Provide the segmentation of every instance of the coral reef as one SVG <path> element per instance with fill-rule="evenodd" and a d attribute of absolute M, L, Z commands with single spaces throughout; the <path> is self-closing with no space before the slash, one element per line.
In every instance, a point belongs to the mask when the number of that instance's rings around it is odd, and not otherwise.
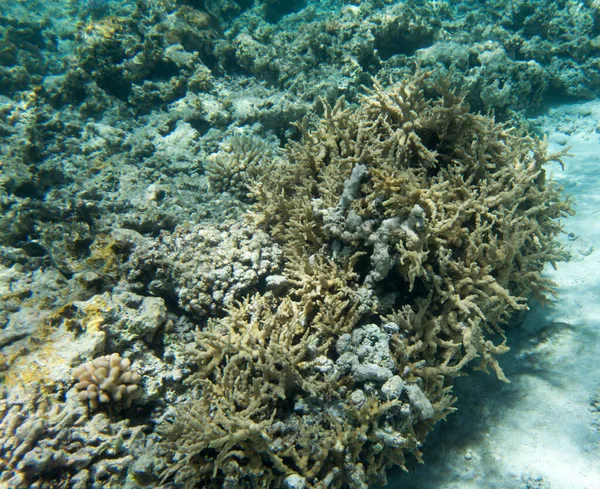
<path fill-rule="evenodd" d="M 545 300 L 553 285 L 539 275 L 544 264 L 564 257 L 555 240 L 570 205 L 546 177 L 542 165 L 560 155 L 547 155 L 544 143 L 523 130 L 476 113 L 495 112 L 497 120 L 519 119 L 525 111 L 558 97 L 590 98 L 599 90 L 599 2 L 483 2 L 299 0 L 235 0 L 114 2 L 26 0 L 6 3 L 0 14 L 0 374 L 7 386 L 0 424 L 1 459 L 10 468 L 0 476 L 9 487 L 34 487 L 155 486 L 163 469 L 166 484 L 215 486 L 356 487 L 384 481 L 386 469 L 419 454 L 426 432 L 452 410 L 452 381 L 470 365 L 493 370 L 506 381 L 497 357 L 508 349 L 502 332 L 511 313 L 526 310 L 529 297 Z M 127 352 L 143 374 L 144 388 L 131 410 L 102 410 L 89 419 L 86 408 L 67 387 L 74 366 L 115 351 Z M 416 66 L 430 71 L 389 90 L 373 79 L 398 81 Z M 152 430 L 162 418 L 162 444 L 134 462 L 132 454 L 158 438 Z M 22 383 L 32 386 L 45 383 L 34 398 L 15 399 Z M 122 416 L 149 427 L 131 430 Z"/>
<path fill-rule="evenodd" d="M 543 141 L 468 111 L 463 99 L 422 71 L 388 90 L 377 83 L 358 109 L 346 108 L 342 99 L 333 107 L 323 101 L 324 117 L 314 128 L 299 124 L 303 139 L 288 146 L 288 159 L 251 187 L 255 205 L 248 218 L 282 246 L 284 267 L 277 293 L 268 290 L 229 307 L 225 318 L 211 321 L 197 333 L 196 345 L 190 354 L 197 370 L 185 382 L 199 389 L 198 397 L 178 407 L 163 428 L 167 447 L 174 451 L 174 464 L 164 475 L 187 487 L 244 487 L 365 487 L 372 483 L 385 483 L 385 471 L 396 464 L 405 467 L 405 456 L 410 453 L 421 459 L 420 446 L 433 425 L 452 411 L 452 380 L 477 358 L 479 369 L 493 368 L 500 380 L 507 380 L 496 357 L 508 350 L 502 326 L 514 312 L 525 310 L 530 296 L 543 300 L 552 292 L 552 283 L 541 277 L 542 266 L 562 257 L 556 238 L 561 229 L 559 219 L 571 213 L 570 203 L 560 196 L 559 188 L 545 177 L 543 164 L 561 155 L 548 155 Z"/>
<path fill-rule="evenodd" d="M 311 264 L 299 260 L 287 270 L 290 283 L 290 293 L 281 299 L 257 295 L 230 309 L 223 321 L 215 321 L 197 335 L 197 350 L 193 355 L 199 370 L 187 382 L 202 389 L 198 400 L 183 404 L 176 411 L 173 426 L 164 425 L 168 446 L 182 455 L 166 473 L 185 487 L 221 487 L 224 482 L 238 488 L 247 481 L 255 487 L 291 487 L 292 482 L 300 487 L 336 487 L 345 482 L 362 488 L 367 480 L 385 481 L 382 471 L 393 462 L 404 466 L 404 451 L 416 451 L 427 427 L 450 412 L 451 397 L 440 382 L 421 385 L 415 377 L 406 380 L 424 399 L 423 388 L 428 392 L 428 411 L 425 417 L 423 403 L 391 398 L 384 386 L 397 368 L 388 344 L 395 342 L 393 326 L 383 330 L 373 325 L 355 329 L 356 324 L 369 309 L 350 284 L 357 278 L 351 270 L 355 260 L 350 258 L 343 269 L 331 262 L 317 260 Z M 352 332 L 353 339 L 362 343 L 361 361 L 353 365 L 342 353 L 336 363 L 333 358 L 347 347 L 347 337 Z"/>
<path fill-rule="evenodd" d="M 336 0 L 295 3 L 290 11 L 283 2 L 203 2 L 200 8 L 174 1 L 111 2 L 109 15 L 93 19 L 69 2 L 69 9 L 61 9 L 61 2 L 46 4 L 38 0 L 11 3 L 1 14 L 2 63 L 0 114 L 2 173 L 0 180 L 0 248 L 7 264 L 26 261 L 34 267 L 49 261 L 69 275 L 73 264 L 85 258 L 96 239 L 122 227 L 155 236 L 183 221 L 236 218 L 243 209 L 238 197 L 246 198 L 234 182 L 233 196 L 208 196 L 206 190 L 212 172 L 214 190 L 229 158 L 223 143 L 243 130 L 265 140 L 274 135 L 284 142 L 298 135 L 289 125 L 312 112 L 313 103 L 322 96 L 332 104 L 342 94 L 352 103 L 358 101 L 361 84 L 370 86 L 372 77 L 399 79 L 416 63 L 451 78 L 454 86 L 464 89 L 473 110 L 493 110 L 503 119 L 557 97 L 591 97 L 598 89 L 597 5 L 543 2 L 544 8 L 531 9 L 526 2 L 511 2 L 512 9 L 502 2 L 465 3 L 364 1 L 352 6 Z M 220 163 L 211 164 L 210 154 Z"/>

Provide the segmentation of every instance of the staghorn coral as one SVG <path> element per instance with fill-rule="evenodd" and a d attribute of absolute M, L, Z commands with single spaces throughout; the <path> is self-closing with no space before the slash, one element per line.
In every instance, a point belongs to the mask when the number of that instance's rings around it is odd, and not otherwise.
<path fill-rule="evenodd" d="M 403 381 L 415 399 L 427 398 L 429 412 L 425 417 L 423 405 L 409 399 L 392 399 L 382 387 L 388 377 L 378 376 L 375 367 L 400 373 L 404 369 L 391 354 L 390 346 L 398 341 L 398 329 L 391 326 L 381 330 L 375 325 L 356 329 L 357 322 L 371 309 L 361 297 L 353 269 L 357 256 L 346 260 L 343 268 L 321 257 L 305 261 L 300 257 L 290 263 L 286 272 L 290 285 L 289 294 L 282 298 L 256 295 L 229 309 L 229 315 L 221 321 L 212 321 L 206 329 L 198 333 L 193 356 L 199 370 L 187 382 L 202 389 L 199 399 L 178 407 L 173 425 L 163 426 L 164 434 L 171 441 L 168 445 L 183 455 L 165 474 L 187 487 L 241 487 L 235 481 L 251 481 L 252 487 L 293 487 L 300 483 L 310 487 L 338 487 L 343 481 L 363 488 L 366 480 L 383 480 L 382 469 L 393 464 L 404 465 L 404 452 L 414 451 L 418 455 L 418 447 L 429 427 L 450 412 L 452 399 L 442 381 L 425 384 L 407 375 Z M 346 338 L 352 333 L 353 340 L 363 343 L 361 362 L 353 368 L 341 355 L 338 363 L 330 360 L 352 344 Z"/>
<path fill-rule="evenodd" d="M 326 246 L 339 255 L 361 251 L 370 252 L 369 264 L 365 264 L 365 285 L 382 294 L 394 295 L 395 315 L 407 310 L 417 313 L 420 326 L 415 329 L 413 320 L 407 321 L 415 330 L 417 343 L 432 330 L 435 341 L 428 339 L 436 357 L 441 349 L 446 362 L 458 355 L 457 370 L 476 356 L 500 371 L 491 353 L 506 349 L 483 338 L 483 330 L 503 334 L 500 326 L 514 311 L 525 310 L 528 296 L 543 301 L 552 291 L 552 283 L 540 276 L 544 263 L 557 261 L 563 255 L 555 240 L 561 229 L 558 219 L 571 213 L 569 202 L 560 197 L 560 188 L 546 180 L 543 165 L 561 155 L 546 155 L 546 145 L 522 130 L 495 123 L 490 117 L 470 113 L 460 98 L 443 86 L 427 84 L 427 73 L 420 73 L 401 85 L 386 91 L 378 83 L 357 112 L 344 107 L 343 100 L 332 107 L 325 103 L 325 118 L 312 133 L 301 125 L 305 140 L 289 147 L 291 163 L 274 176 L 273 180 L 256 185 L 255 195 L 258 200 L 253 217 L 255 222 L 268 228 L 285 249 L 307 249 L 310 254 Z M 355 172 L 362 167 L 358 191 L 349 202 L 344 191 L 357 176 Z M 311 236 L 304 232 L 308 221 L 312 227 Z"/>
<path fill-rule="evenodd" d="M 543 164 L 561 155 L 547 155 L 545 143 L 520 130 L 496 123 L 489 117 L 470 113 L 463 101 L 444 84 L 430 84 L 427 73 L 420 72 L 388 90 L 378 83 L 358 108 L 347 108 L 342 99 L 333 107 L 323 101 L 324 117 L 312 130 L 305 121 L 298 126 L 304 139 L 287 147 L 288 161 L 251 187 L 255 205 L 249 216 L 251 223 L 266 230 L 283 251 L 283 287 L 277 295 L 267 291 L 228 308 L 225 318 L 210 321 L 198 334 L 191 356 L 197 370 L 187 381 L 198 390 L 197 397 L 175 409 L 173 421 L 163 426 L 164 443 L 174 454 L 173 465 L 164 475 L 187 487 L 339 487 L 366 488 L 368 484 L 385 482 L 385 471 L 396 464 L 405 468 L 405 456 L 411 452 L 421 462 L 420 446 L 431 427 L 453 410 L 452 381 L 476 358 L 480 369 L 492 368 L 500 380 L 507 380 L 496 357 L 508 350 L 502 326 L 514 312 L 525 310 L 530 296 L 545 301 L 553 285 L 540 274 L 545 263 L 557 261 L 563 254 L 555 239 L 561 229 L 559 219 L 571 213 L 570 203 L 561 196 L 559 187 L 546 179 Z"/>

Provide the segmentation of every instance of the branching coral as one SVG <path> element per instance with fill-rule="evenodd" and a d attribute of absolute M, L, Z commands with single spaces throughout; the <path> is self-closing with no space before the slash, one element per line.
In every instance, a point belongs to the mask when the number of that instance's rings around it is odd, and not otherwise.
<path fill-rule="evenodd" d="M 357 276 L 352 272 L 357 256 L 346 260 L 344 268 L 321 258 L 304 262 L 299 258 L 289 263 L 290 292 L 281 299 L 257 295 L 230 310 L 225 319 L 211 323 L 207 329 L 198 333 L 194 358 L 199 370 L 188 381 L 202 390 L 201 398 L 178 408 L 174 424 L 165 430 L 173 449 L 186 454 L 167 474 L 190 486 L 221 487 L 224 481 L 251 480 L 254 487 L 290 486 L 292 480 L 301 480 L 309 486 L 338 487 L 342 482 L 367 481 L 391 463 L 404 464 L 404 451 L 416 451 L 422 435 L 432 423 L 450 412 L 451 397 L 441 383 L 420 384 L 416 379 L 402 381 L 428 399 L 430 415 L 424 420 L 421 407 L 406 399 L 387 399 L 381 388 L 396 369 L 396 362 L 387 346 L 397 341 L 398 329 L 379 333 L 377 343 L 384 346 L 387 377 L 378 376 L 374 369 L 379 350 L 371 345 L 372 355 L 354 368 L 343 359 L 333 361 L 347 347 L 341 346 L 368 310 L 358 293 Z"/>
<path fill-rule="evenodd" d="M 426 334 L 437 338 L 428 347 L 458 369 L 477 355 L 499 372 L 493 353 L 505 350 L 504 346 L 492 345 L 482 336 L 483 330 L 502 334 L 500 326 L 514 311 L 526 309 L 528 296 L 544 301 L 553 286 L 540 275 L 545 263 L 558 261 L 562 253 L 554 240 L 560 231 L 559 219 L 571 212 L 569 202 L 560 197 L 560 188 L 546 180 L 543 164 L 561 155 L 547 155 L 545 143 L 518 129 L 495 123 L 490 117 L 469 113 L 462 100 L 443 85 L 427 84 L 427 74 L 423 72 L 401 85 L 386 91 L 377 83 L 358 111 L 346 108 L 341 100 L 334 108 L 325 104 L 325 117 L 313 131 L 304 130 L 304 140 L 289 147 L 290 164 L 272 180 L 256 187 L 255 222 L 268 228 L 287 249 L 308 249 L 308 253 L 320 252 L 326 246 L 341 255 L 358 251 L 370 252 L 370 263 L 364 267 L 364 283 L 379 294 L 394 294 L 396 310 L 408 307 L 415 314 L 420 309 L 427 324 L 416 331 L 415 344 Z M 355 169 L 362 167 L 358 194 L 342 207 L 344 184 L 352 181 Z M 306 220 L 311 220 L 316 239 L 303 238 Z M 300 208 L 310 215 L 297 217 Z"/>
<path fill-rule="evenodd" d="M 190 487 L 340 487 L 365 488 L 370 483 L 385 483 L 385 470 L 394 465 L 404 466 L 407 452 L 421 459 L 419 447 L 434 424 L 452 411 L 452 381 L 471 360 L 479 359 L 478 369 L 492 368 L 501 380 L 507 380 L 496 358 L 508 349 L 502 326 L 513 312 L 524 310 L 531 295 L 544 300 L 553 285 L 540 275 L 544 264 L 562 257 L 555 239 L 561 228 L 559 219 L 572 211 L 556 185 L 546 180 L 543 164 L 561 155 L 547 155 L 545 144 L 520 129 L 497 124 L 489 117 L 470 113 L 461 99 L 441 84 L 429 83 L 427 73 L 421 73 L 388 90 L 377 83 L 358 109 L 346 107 L 342 99 L 333 108 L 323 101 L 324 117 L 313 130 L 300 123 L 303 141 L 288 145 L 288 163 L 265 175 L 251 189 L 256 202 L 249 221 L 267 231 L 283 250 L 285 269 L 279 290 L 258 294 L 229 309 L 226 316 L 199 332 L 192 357 L 198 371 L 187 380 L 198 389 L 198 398 L 178 408 L 172 425 L 162 431 L 178 460 L 166 474 Z"/>

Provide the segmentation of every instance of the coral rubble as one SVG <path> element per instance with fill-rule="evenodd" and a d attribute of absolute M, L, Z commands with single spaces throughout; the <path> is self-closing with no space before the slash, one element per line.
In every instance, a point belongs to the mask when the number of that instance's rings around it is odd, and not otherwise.
<path fill-rule="evenodd" d="M 3 388 L 0 392 L 0 483 L 0 487 L 11 488 L 37 487 L 44 488 L 56 487 L 57 480 L 69 480 L 69 488 L 84 489 L 93 484 L 104 485 L 112 478 L 124 479 L 134 460 L 133 453 L 141 451 L 144 447 L 143 426 L 132 426 L 129 420 L 115 421 L 102 412 L 89 416 L 86 412 L 88 408 L 76 399 L 61 400 L 65 392 L 54 393 L 51 386 L 31 382 L 26 389 L 14 387 L 9 391 Z"/>

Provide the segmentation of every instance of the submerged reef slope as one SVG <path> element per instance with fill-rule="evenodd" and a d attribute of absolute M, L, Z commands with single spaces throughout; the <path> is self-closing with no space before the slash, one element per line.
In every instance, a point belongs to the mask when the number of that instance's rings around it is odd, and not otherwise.
<path fill-rule="evenodd" d="M 311 129 L 306 121 L 298 126 L 304 137 L 287 148 L 287 160 L 250 184 L 254 205 L 248 217 L 251 224 L 266 231 L 281 246 L 284 264 L 281 276 L 271 276 L 272 287 L 228 308 L 223 319 L 212 319 L 198 334 L 190 355 L 196 369 L 186 382 L 197 390 L 197 397 L 177 407 L 161 428 L 168 448 L 174 452 L 173 464 L 164 475 L 187 487 L 339 487 L 366 488 L 369 483 L 385 483 L 385 471 L 396 464 L 404 467 L 408 452 L 421 459 L 420 445 L 434 424 L 452 411 L 452 381 L 472 360 L 478 369 L 492 368 L 500 380 L 507 381 L 496 357 L 508 350 L 502 328 L 513 313 L 526 309 L 530 296 L 542 300 L 552 292 L 552 283 L 540 276 L 544 264 L 562 258 L 555 239 L 560 231 L 559 219 L 571 213 L 570 204 L 544 174 L 543 164 L 561 155 L 547 155 L 545 143 L 520 130 L 495 123 L 492 118 L 471 113 L 460 97 L 421 72 L 394 87 L 384 88 L 377 82 L 358 108 L 346 108 L 342 99 L 333 107 L 323 102 L 324 117 Z"/>

